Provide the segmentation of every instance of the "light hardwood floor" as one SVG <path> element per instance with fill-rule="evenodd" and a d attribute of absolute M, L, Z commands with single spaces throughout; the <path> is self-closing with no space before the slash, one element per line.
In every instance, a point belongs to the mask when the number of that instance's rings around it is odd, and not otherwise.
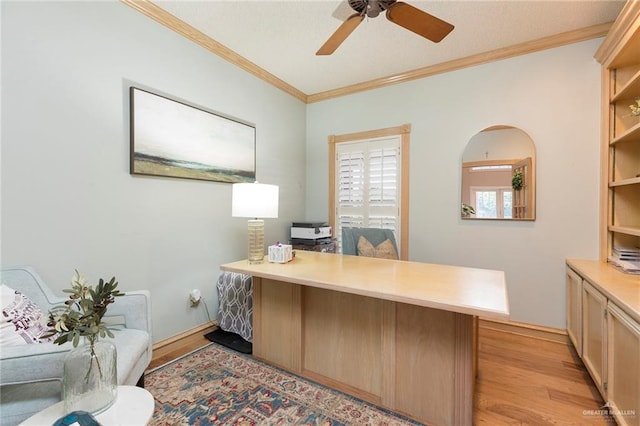
<path fill-rule="evenodd" d="M 592 410 L 598 410 L 604 403 L 587 371 L 571 345 L 489 329 L 481 327 L 479 339 L 479 356 L 474 409 L 474 422 L 478 425 L 555 425 L 616 424 L 602 416 L 591 415 Z"/>
<path fill-rule="evenodd" d="M 557 425 L 614 424 L 611 420 L 591 413 L 604 405 L 602 400 L 584 366 L 571 346 L 567 344 L 480 327 L 479 340 L 479 357 L 474 409 L 474 424 L 479 425 Z M 209 343 L 203 336 L 191 338 L 179 349 L 166 353 L 151 362 L 150 370 Z"/>

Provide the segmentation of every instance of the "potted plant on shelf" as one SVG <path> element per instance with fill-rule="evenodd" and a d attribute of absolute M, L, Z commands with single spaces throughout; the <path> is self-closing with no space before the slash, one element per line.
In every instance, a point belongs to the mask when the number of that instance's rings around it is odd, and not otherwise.
<path fill-rule="evenodd" d="M 66 412 L 81 410 L 96 414 L 109 408 L 115 400 L 117 390 L 116 347 L 110 342 L 98 338 L 114 337 L 113 333 L 102 320 L 110 304 L 114 302 L 116 297 L 125 295 L 117 289 L 118 283 L 113 276 L 107 283 L 102 278 L 95 289 L 87 283 L 84 277 L 76 270 L 70 288 L 62 291 L 70 294 L 65 304 L 49 310 L 49 336 L 57 336 L 53 343 L 61 345 L 68 342 L 72 343 L 74 347 L 65 358 L 63 382 L 63 397 Z"/>
<path fill-rule="evenodd" d="M 636 117 L 640 117 L 640 97 L 637 97 L 634 99 L 635 103 L 635 104 L 628 105 L 631 111 L 631 114 Z"/>

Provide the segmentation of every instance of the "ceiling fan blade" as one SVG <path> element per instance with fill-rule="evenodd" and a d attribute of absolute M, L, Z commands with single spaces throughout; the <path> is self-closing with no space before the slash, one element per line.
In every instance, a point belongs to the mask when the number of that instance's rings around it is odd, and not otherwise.
<path fill-rule="evenodd" d="M 403 27 L 411 31 L 436 43 L 440 42 L 444 38 L 454 29 L 453 25 L 408 4 L 403 2 L 395 2 L 389 8 L 386 13 L 387 19 L 394 23 Z"/>
<path fill-rule="evenodd" d="M 355 29 L 360 24 L 364 18 L 364 16 L 356 13 L 352 15 L 344 22 L 341 25 L 331 36 L 316 53 L 316 55 L 331 55 L 342 43 Z"/>

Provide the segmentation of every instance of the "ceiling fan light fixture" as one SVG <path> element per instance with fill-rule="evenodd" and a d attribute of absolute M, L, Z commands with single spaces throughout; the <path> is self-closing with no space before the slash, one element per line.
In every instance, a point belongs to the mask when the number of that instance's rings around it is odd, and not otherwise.
<path fill-rule="evenodd" d="M 376 1 L 371 1 L 367 6 L 367 10 L 366 14 L 368 18 L 373 18 L 377 17 L 380 13 L 380 8 Z"/>

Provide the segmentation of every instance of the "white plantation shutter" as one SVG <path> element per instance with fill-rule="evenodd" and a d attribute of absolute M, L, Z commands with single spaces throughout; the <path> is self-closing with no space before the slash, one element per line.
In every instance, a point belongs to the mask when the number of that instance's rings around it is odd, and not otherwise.
<path fill-rule="evenodd" d="M 393 230 L 397 243 L 400 242 L 400 205 L 401 183 L 400 172 L 401 140 L 400 136 L 340 143 L 336 145 L 336 192 L 335 196 L 336 204 L 336 223 L 337 227 L 335 235 L 338 240 L 338 247 L 341 251 L 342 227 L 359 227 L 382 228 Z"/>
<path fill-rule="evenodd" d="M 354 150 L 356 151 L 338 152 L 338 169 L 339 181 L 338 196 L 339 204 L 345 208 L 353 207 L 357 208 L 361 208 L 364 203 L 365 177 L 364 173 L 365 165 L 365 153 L 361 150 Z"/>
<path fill-rule="evenodd" d="M 338 242 L 341 238 L 341 231 L 342 227 L 362 227 L 364 223 L 364 218 L 363 211 L 365 203 L 364 193 L 365 191 L 365 177 L 364 173 L 365 165 L 365 155 L 363 150 L 357 148 L 351 151 L 337 152 L 337 196 L 336 198 L 340 213 L 337 215 L 338 229 Z"/>

